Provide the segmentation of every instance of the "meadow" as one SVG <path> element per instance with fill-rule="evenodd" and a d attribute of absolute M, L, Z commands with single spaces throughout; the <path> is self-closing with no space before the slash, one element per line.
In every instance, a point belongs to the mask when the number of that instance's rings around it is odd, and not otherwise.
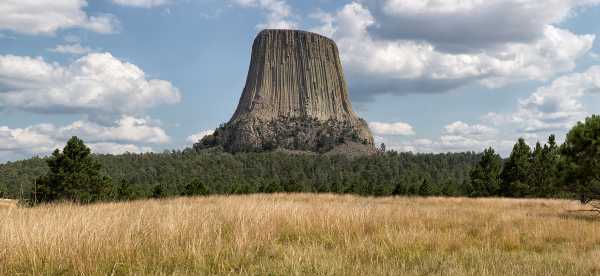
<path fill-rule="evenodd" d="M 373 198 L 344 195 L 314 194 L 255 195 L 184 198 L 96 204 L 83 206 L 65 203 L 28 208 L 0 205 L 0 275 L 45 274 L 116 275 L 130 274 L 193 275 L 201 274 L 292 275 L 600 275 L 600 217 L 591 213 L 574 211 L 586 208 L 575 201 L 523 199 L 418 198 L 401 197 Z"/>

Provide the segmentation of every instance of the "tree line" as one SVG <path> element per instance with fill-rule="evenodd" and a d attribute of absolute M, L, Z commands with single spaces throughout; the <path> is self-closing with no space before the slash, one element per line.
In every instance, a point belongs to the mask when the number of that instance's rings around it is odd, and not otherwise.
<path fill-rule="evenodd" d="M 218 149 L 191 149 L 159 153 L 111 155 L 94 155 L 81 139 L 72 137 L 62 151 L 57 150 L 48 158 L 34 158 L 0 165 L 0 197 L 18 198 L 34 203 L 61 200 L 83 202 L 130 200 L 154 197 L 184 196 L 222 194 L 269 193 L 282 192 L 347 193 L 371 196 L 409 195 L 438 196 L 570 197 L 581 196 L 583 201 L 598 197 L 600 191 L 600 116 L 593 116 L 577 124 L 568 134 L 564 144 L 558 145 L 553 134 L 544 145 L 537 143 L 532 149 L 522 138 L 517 141 L 509 157 L 504 161 L 491 147 L 480 154 L 472 152 L 436 154 L 419 154 L 382 151 L 378 155 L 355 157 L 340 155 L 312 154 L 294 154 L 277 151 L 251 152 L 231 154 Z"/>
<path fill-rule="evenodd" d="M 600 116 L 594 115 L 580 122 L 569 131 L 563 144 L 558 146 L 554 134 L 549 137 L 547 143 L 542 146 L 539 142 L 532 148 L 521 137 L 515 144 L 508 159 L 504 161 L 491 147 L 485 150 L 480 161 L 471 172 L 471 181 L 475 191 L 479 191 L 472 196 L 538 197 L 570 197 L 579 196 L 583 203 L 593 199 L 600 199 Z"/>
<path fill-rule="evenodd" d="M 49 158 L 34 158 L 0 165 L 0 185 L 3 189 L 5 197 L 20 198 L 33 202 L 60 200 L 73 200 L 81 202 L 91 202 L 101 200 L 122 200 L 189 195 L 268 193 L 282 192 L 345 193 L 379 196 L 402 195 L 437 195 L 458 196 L 470 193 L 470 171 L 482 155 L 473 152 L 438 154 L 424 154 L 402 153 L 390 151 L 373 156 L 352 157 L 343 155 L 297 154 L 276 151 L 250 152 L 232 154 L 219 150 L 199 150 L 189 149 L 171 152 L 115 155 L 93 155 L 80 139 L 73 137 L 62 151 L 56 151 Z"/>

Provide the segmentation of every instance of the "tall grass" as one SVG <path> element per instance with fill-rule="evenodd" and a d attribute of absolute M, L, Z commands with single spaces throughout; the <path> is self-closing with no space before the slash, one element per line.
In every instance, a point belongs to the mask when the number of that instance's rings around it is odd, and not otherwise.
<path fill-rule="evenodd" d="M 261 195 L 197 198 L 182 198 L 166 200 L 100 204 L 85 206 L 63 204 L 26 208 L 0 209 L 0 274 L 79 274 L 83 275 L 130 274 L 175 274 L 378 275 L 600 275 L 600 219 L 586 214 L 568 211 L 582 208 L 576 202 L 549 200 L 416 198 L 366 198 L 350 196 L 296 194 L 292 195 Z"/>

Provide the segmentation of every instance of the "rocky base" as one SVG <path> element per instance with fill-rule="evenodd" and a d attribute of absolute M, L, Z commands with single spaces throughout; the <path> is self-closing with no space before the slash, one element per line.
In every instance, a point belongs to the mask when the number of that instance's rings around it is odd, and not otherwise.
<path fill-rule="evenodd" d="M 280 149 L 317 152 L 322 153 L 328 152 L 340 145 L 351 143 L 364 146 L 373 149 L 373 141 L 366 122 L 361 119 L 354 121 L 338 121 L 334 120 L 320 121 L 313 118 L 293 118 L 281 117 L 275 120 L 263 121 L 257 118 L 245 117 L 226 124 L 217 129 L 214 134 L 205 137 L 193 146 L 197 151 L 208 148 L 222 146 L 225 151 L 232 152 L 267 151 Z"/>

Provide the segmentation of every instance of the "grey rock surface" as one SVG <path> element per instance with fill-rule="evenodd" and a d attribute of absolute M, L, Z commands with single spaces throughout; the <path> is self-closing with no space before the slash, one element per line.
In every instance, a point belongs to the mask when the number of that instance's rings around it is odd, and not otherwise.
<path fill-rule="evenodd" d="M 220 145 L 230 152 L 279 148 L 322 152 L 332 149 L 337 145 L 349 142 L 359 143 L 369 148 L 373 148 L 373 138 L 366 122 L 358 117 L 352 108 L 337 46 L 333 40 L 310 32 L 291 30 L 262 30 L 254 41 L 250 66 L 245 87 L 237 108 L 230 121 L 218 129 L 213 136 L 207 137 L 200 142 L 200 146 Z"/>

